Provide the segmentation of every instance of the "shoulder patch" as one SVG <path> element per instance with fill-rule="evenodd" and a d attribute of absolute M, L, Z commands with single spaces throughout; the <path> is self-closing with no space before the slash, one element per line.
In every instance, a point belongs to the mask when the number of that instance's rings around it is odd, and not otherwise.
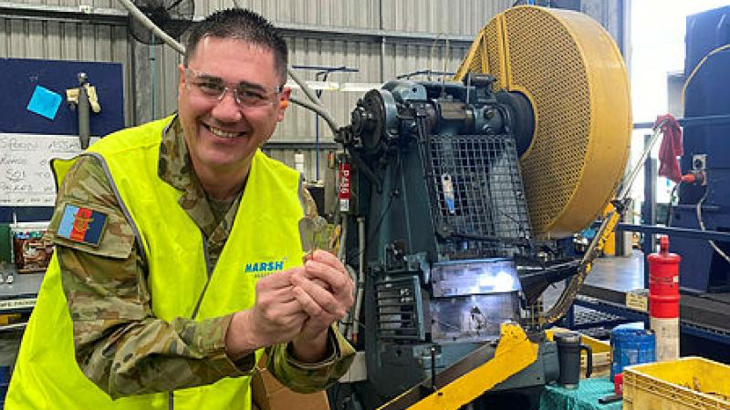
<path fill-rule="evenodd" d="M 85 243 L 92 246 L 98 247 L 108 218 L 105 213 L 87 208 L 68 204 L 66 204 L 58 227 L 57 236 L 67 239 L 74 242 Z"/>

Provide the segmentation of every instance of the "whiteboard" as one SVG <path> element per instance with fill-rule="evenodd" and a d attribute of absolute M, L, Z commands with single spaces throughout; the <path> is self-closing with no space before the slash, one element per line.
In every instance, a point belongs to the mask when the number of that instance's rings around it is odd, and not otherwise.
<path fill-rule="evenodd" d="M 78 136 L 18 134 L 0 133 L 0 206 L 53 206 L 56 198 L 56 188 L 49 161 L 53 158 L 61 158 L 66 159 L 74 157 L 82 152 Z"/>

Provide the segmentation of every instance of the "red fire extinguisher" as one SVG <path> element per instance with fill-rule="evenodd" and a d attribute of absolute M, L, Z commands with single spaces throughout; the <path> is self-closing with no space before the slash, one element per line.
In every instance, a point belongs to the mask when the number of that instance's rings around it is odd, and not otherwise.
<path fill-rule="evenodd" d="M 669 240 L 668 236 L 661 236 L 660 241 L 660 252 L 648 255 L 650 281 L 649 288 L 649 308 L 651 327 L 656 335 L 656 353 L 658 361 L 673 360 L 679 358 L 679 264 L 681 259 L 679 255 L 669 252 Z"/>

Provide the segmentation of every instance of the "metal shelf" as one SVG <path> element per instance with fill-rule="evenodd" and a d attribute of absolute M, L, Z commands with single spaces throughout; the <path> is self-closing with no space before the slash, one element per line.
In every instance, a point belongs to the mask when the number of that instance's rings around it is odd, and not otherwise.
<path fill-rule="evenodd" d="M 582 295 L 578 295 L 575 299 L 574 305 L 585 307 L 625 318 L 631 321 L 642 321 L 646 322 L 650 319 L 647 313 L 632 309 L 622 304 L 599 299 Z M 730 329 L 722 329 L 710 325 L 694 322 L 680 317 L 680 332 L 693 335 L 702 338 L 715 341 L 724 344 L 730 345 Z"/>

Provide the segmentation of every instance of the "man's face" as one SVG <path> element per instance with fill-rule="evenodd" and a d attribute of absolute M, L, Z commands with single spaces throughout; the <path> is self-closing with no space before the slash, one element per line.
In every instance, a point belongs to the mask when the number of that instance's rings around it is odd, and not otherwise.
<path fill-rule="evenodd" d="M 283 120 L 285 108 L 279 103 L 288 98 L 290 91 L 276 92 L 282 83 L 276 71 L 274 55 L 271 50 L 236 39 L 225 39 L 205 36 L 199 43 L 194 55 L 190 58 L 187 69 L 181 65 L 178 99 L 178 113 L 184 132 L 193 165 L 198 174 L 204 173 L 208 175 L 224 174 L 249 168 L 252 157 L 256 150 L 270 138 L 278 122 Z M 225 89 L 225 94 L 219 99 L 220 94 L 215 91 Z"/>

